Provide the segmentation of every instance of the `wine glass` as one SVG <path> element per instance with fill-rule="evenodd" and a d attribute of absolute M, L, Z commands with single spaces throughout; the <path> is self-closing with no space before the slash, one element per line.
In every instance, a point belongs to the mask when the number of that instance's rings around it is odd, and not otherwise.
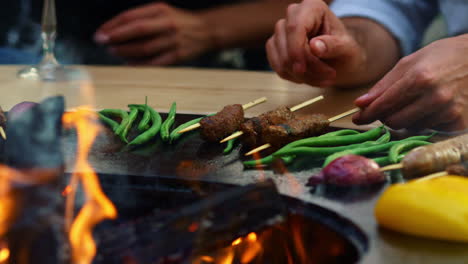
<path fill-rule="evenodd" d="M 20 70 L 17 74 L 18 77 L 24 79 L 40 79 L 48 81 L 60 81 L 69 80 L 72 76 L 75 70 L 62 66 L 64 65 L 59 64 L 54 54 L 57 22 L 55 7 L 55 0 L 45 0 L 43 8 L 41 26 L 42 33 L 41 31 L 43 56 L 42 60 L 37 65 L 29 66 Z"/>

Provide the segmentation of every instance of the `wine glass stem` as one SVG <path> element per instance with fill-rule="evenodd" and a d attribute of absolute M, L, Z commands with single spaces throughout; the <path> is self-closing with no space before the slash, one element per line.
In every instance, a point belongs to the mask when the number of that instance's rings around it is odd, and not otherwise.
<path fill-rule="evenodd" d="M 56 32 L 56 24 L 57 26 L 55 7 L 55 0 L 45 0 L 44 3 L 42 19 L 42 31 L 41 35 L 43 42 L 42 46 L 44 54 L 44 60 L 51 60 L 55 61 L 54 50 L 55 46 Z"/>
<path fill-rule="evenodd" d="M 49 34 L 44 32 L 40 35 L 42 35 L 43 44 L 42 47 L 44 55 L 44 59 L 55 59 L 54 53 L 55 39 L 55 33 L 53 34 Z"/>

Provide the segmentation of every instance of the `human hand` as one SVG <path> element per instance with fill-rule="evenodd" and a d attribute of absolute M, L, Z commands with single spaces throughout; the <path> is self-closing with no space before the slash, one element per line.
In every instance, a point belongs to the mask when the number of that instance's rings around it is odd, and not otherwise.
<path fill-rule="evenodd" d="M 95 35 L 96 42 L 110 46 L 109 50 L 112 54 L 122 57 L 132 64 L 155 65 L 167 65 L 176 63 L 193 58 L 205 52 L 213 47 L 212 39 L 209 30 L 209 26 L 197 15 L 175 8 L 163 3 L 153 3 L 124 12 L 105 23 L 98 29 Z"/>
<path fill-rule="evenodd" d="M 340 19 L 338 19 L 324 2 L 319 0 L 305 0 L 299 4 L 291 4 L 288 8 L 286 18 L 278 21 L 275 27 L 275 33 L 267 42 L 266 46 L 269 62 L 273 69 L 283 78 L 298 83 L 306 83 L 310 85 L 328 86 L 341 81 L 346 84 L 346 78 L 363 69 L 365 53 Z"/>
<path fill-rule="evenodd" d="M 388 126 L 395 129 L 408 128 L 412 130 L 418 130 L 426 128 L 451 131 L 460 130 L 468 128 L 468 62 L 463 54 L 468 54 L 468 34 L 457 37 L 439 40 L 400 60 L 395 67 L 366 94 L 356 99 L 355 104 L 363 109 L 360 113 L 356 114 L 352 120 L 357 124 L 364 124 L 379 120 Z"/>

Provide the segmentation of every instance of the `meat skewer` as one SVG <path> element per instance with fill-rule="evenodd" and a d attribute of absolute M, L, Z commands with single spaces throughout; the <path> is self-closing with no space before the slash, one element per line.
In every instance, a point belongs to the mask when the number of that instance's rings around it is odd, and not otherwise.
<path fill-rule="evenodd" d="M 0 133 L 1 137 L 5 140 L 7 139 L 5 131 L 5 127 L 7 120 L 7 119 L 2 108 L 0 106 Z"/>
<path fill-rule="evenodd" d="M 329 124 L 338 120 L 345 117 L 360 111 L 360 108 L 354 108 L 331 118 L 327 119 L 324 115 L 318 114 L 308 116 L 304 118 L 299 118 L 280 125 L 268 127 L 265 134 L 270 133 L 266 138 L 265 142 L 269 142 L 262 145 L 246 153 L 245 156 L 249 156 L 260 151 L 270 148 L 274 145 L 278 145 L 280 146 L 293 141 L 318 134 L 328 128 Z M 298 124 L 303 125 L 300 130 L 294 131 L 294 127 Z"/>
<path fill-rule="evenodd" d="M 277 125 L 285 123 L 289 120 L 294 118 L 293 112 L 297 111 L 325 98 L 323 96 L 319 96 L 312 99 L 308 100 L 290 108 L 286 107 L 280 107 L 274 110 L 264 113 L 257 117 L 253 117 L 241 125 L 242 130 L 236 132 L 220 141 L 220 143 L 223 143 L 233 139 L 241 136 L 247 133 L 247 138 L 252 138 L 251 134 L 255 134 L 255 128 L 268 125 Z M 256 145 L 252 143 L 251 145 Z"/>
<path fill-rule="evenodd" d="M 267 101 L 267 97 L 263 97 L 256 100 L 243 105 L 242 104 L 242 109 L 245 110 L 246 110 L 255 106 L 259 104 L 263 103 Z M 195 124 L 184 129 L 178 132 L 179 134 L 191 131 L 197 129 L 201 127 L 201 123 L 200 122 L 196 124 Z"/>
<path fill-rule="evenodd" d="M 405 178 L 414 178 L 435 173 L 443 173 L 448 170 L 451 171 L 456 167 L 449 167 L 452 165 L 461 164 L 468 161 L 468 134 L 464 134 L 456 137 L 439 142 L 430 145 L 419 147 L 411 151 L 406 155 L 401 163 L 391 165 L 381 168 L 381 171 L 385 171 L 401 169 Z"/>

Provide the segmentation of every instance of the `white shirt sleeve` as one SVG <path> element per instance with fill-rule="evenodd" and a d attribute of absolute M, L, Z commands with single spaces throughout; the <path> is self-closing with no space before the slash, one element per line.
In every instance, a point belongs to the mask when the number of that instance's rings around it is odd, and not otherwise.
<path fill-rule="evenodd" d="M 399 42 L 403 55 L 407 55 L 417 50 L 420 46 L 422 38 L 426 29 L 439 11 L 438 0 L 334 0 L 331 6 L 332 11 L 339 17 L 361 17 L 370 19 L 384 26 Z"/>

